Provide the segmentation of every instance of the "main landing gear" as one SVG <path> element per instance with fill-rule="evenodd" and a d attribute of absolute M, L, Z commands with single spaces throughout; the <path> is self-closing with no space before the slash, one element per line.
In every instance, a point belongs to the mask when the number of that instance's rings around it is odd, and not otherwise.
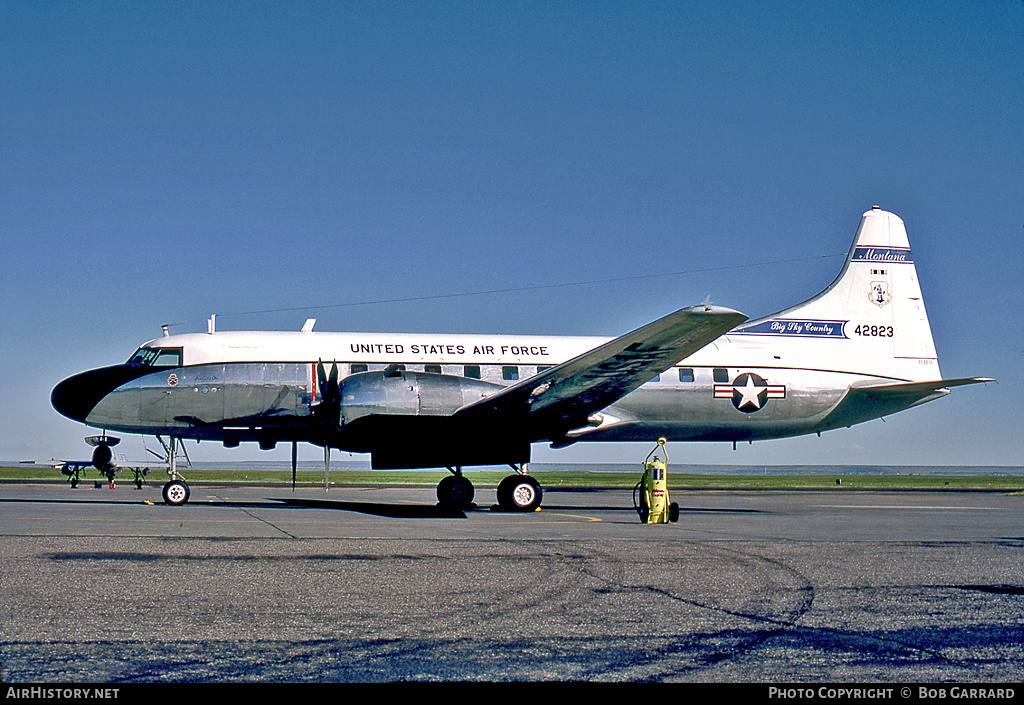
<path fill-rule="evenodd" d="M 505 511 L 519 511 L 526 512 L 539 510 L 543 494 L 540 484 L 534 478 L 524 474 L 516 474 L 504 478 L 497 488 L 498 503 L 500 508 Z"/>
<path fill-rule="evenodd" d="M 460 466 L 453 470 L 448 468 L 453 474 L 442 479 L 437 487 L 437 496 L 439 504 L 444 508 L 455 509 L 463 509 L 472 505 L 475 494 L 475 489 L 471 482 L 462 475 Z"/>
<path fill-rule="evenodd" d="M 526 512 L 539 510 L 543 494 L 540 484 L 528 474 L 527 464 L 523 464 L 510 466 L 516 470 L 516 474 L 508 476 L 502 480 L 497 489 L 498 507 L 504 511 L 515 511 Z M 464 509 L 472 506 L 475 490 L 471 482 L 463 476 L 461 467 L 449 468 L 452 475 L 446 477 L 438 484 L 437 495 L 439 503 L 442 507 L 450 509 Z"/>

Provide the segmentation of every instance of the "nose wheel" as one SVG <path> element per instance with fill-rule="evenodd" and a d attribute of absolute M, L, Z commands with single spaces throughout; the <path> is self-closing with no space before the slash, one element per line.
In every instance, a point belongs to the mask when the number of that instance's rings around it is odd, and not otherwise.
<path fill-rule="evenodd" d="M 188 500 L 190 496 L 190 491 L 188 486 L 184 481 L 178 480 L 172 480 L 164 485 L 162 492 L 163 498 L 166 504 L 174 506 L 180 506 L 185 504 Z"/>

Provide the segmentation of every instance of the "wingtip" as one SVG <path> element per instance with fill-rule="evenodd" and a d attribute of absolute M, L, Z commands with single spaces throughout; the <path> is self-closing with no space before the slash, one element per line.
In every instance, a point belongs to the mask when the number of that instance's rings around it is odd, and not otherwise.
<path fill-rule="evenodd" d="M 687 308 L 687 311 L 695 313 L 703 313 L 715 315 L 735 315 L 742 316 L 746 319 L 746 315 L 740 312 L 730 308 L 705 302 L 701 304 Z"/>
<path fill-rule="evenodd" d="M 993 378 L 975 377 L 965 378 L 947 379 L 941 380 L 948 387 L 961 386 L 982 383 L 996 382 L 997 380 Z"/>
<path fill-rule="evenodd" d="M 747 315 L 730 308 L 705 303 L 697 306 L 690 307 L 687 311 L 694 314 L 704 316 L 711 316 L 728 320 L 732 328 L 739 325 L 750 319 Z"/>

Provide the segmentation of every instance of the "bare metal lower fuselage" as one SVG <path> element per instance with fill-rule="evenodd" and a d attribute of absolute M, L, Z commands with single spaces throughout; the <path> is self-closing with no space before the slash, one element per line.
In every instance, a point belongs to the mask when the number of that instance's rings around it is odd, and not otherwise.
<path fill-rule="evenodd" d="M 499 382 L 405 369 L 386 374 L 380 369 L 345 376 L 341 381 L 344 396 L 340 424 L 328 433 L 313 422 L 318 401 L 312 372 L 316 362 L 294 363 L 228 363 L 164 369 L 139 376 L 106 395 L 89 414 L 85 423 L 117 432 L 171 436 L 228 443 L 259 442 L 267 446 L 286 441 L 309 442 L 355 452 L 373 452 L 376 444 L 363 433 L 348 432 L 367 420 L 408 421 L 407 429 L 420 422 L 433 434 L 454 434 L 443 441 L 457 446 L 468 442 L 465 429 L 440 422 L 468 403 L 503 387 Z M 526 428 L 474 428 L 471 433 L 488 437 L 488 442 L 550 442 L 562 445 L 578 441 L 650 441 L 662 437 L 672 441 L 736 441 L 772 439 L 820 432 L 865 421 L 941 396 L 946 392 L 901 397 L 867 411 L 845 401 L 852 383 L 874 377 L 839 372 L 772 368 L 696 366 L 679 365 L 603 410 L 591 423 L 562 437 L 550 438 Z M 745 389 L 734 384 L 742 374 L 751 374 L 764 381 L 765 391 L 755 388 L 744 407 L 739 405 Z M 769 384 L 774 393 L 770 399 L 766 393 Z"/>

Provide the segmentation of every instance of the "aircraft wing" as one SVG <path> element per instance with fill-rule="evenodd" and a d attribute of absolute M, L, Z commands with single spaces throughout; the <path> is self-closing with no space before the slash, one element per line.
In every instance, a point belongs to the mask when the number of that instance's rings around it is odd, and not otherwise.
<path fill-rule="evenodd" d="M 56 460 L 44 461 L 24 460 L 19 462 L 20 465 L 32 467 L 45 467 L 62 470 L 66 468 L 72 471 L 76 469 L 82 470 L 94 467 L 91 460 Z"/>
<path fill-rule="evenodd" d="M 707 304 L 679 310 L 488 397 L 463 407 L 455 412 L 455 418 L 467 421 L 481 421 L 498 416 L 504 421 L 517 420 L 532 425 L 537 422 L 554 435 L 585 425 L 588 417 L 613 403 L 708 344 L 747 319 L 745 315 L 730 309 Z"/>

